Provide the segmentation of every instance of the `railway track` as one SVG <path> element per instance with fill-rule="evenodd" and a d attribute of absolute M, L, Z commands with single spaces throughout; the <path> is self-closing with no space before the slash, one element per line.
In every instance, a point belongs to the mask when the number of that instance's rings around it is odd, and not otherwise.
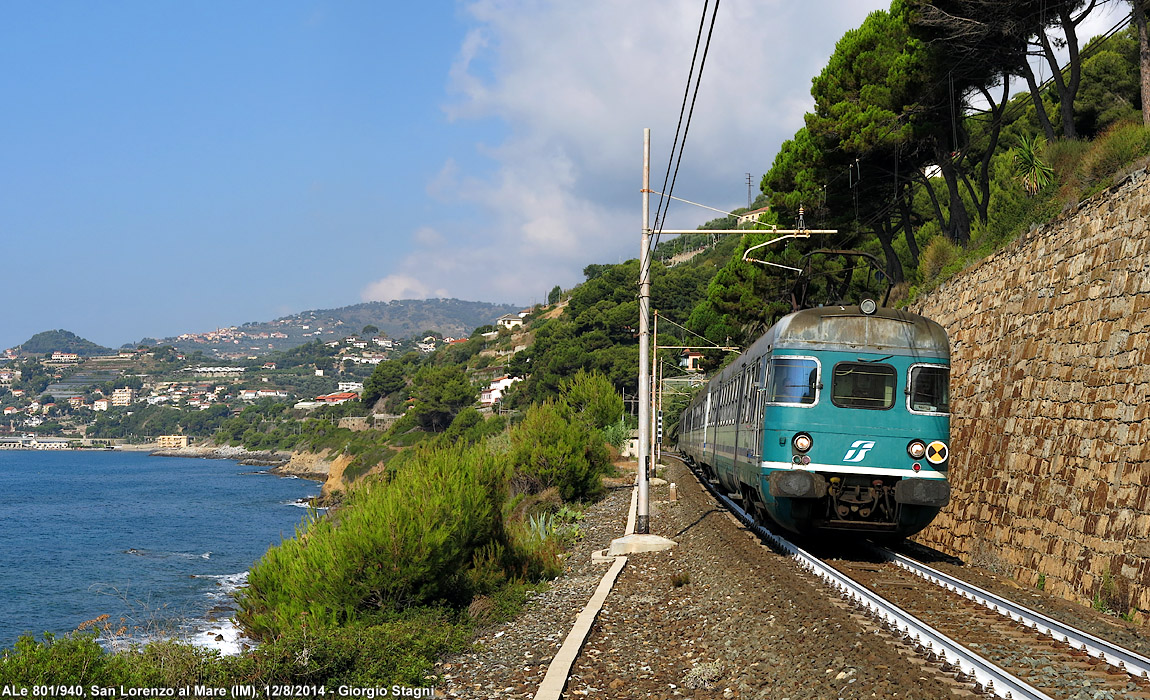
<path fill-rule="evenodd" d="M 968 683 L 978 693 L 1016 700 L 1150 700 L 1150 659 L 1130 651 L 931 568 L 904 555 L 880 548 L 854 549 L 848 558 L 838 553 L 814 555 L 757 523 L 736 503 L 696 470 L 698 480 L 742 521 L 776 549 L 790 555 L 804 569 L 816 575 L 841 598 L 957 680 Z"/>

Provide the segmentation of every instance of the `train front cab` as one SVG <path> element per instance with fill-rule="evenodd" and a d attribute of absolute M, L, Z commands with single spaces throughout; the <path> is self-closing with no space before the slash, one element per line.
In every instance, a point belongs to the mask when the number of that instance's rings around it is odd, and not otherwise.
<path fill-rule="evenodd" d="M 908 537 L 927 526 L 949 499 L 949 353 L 944 332 L 931 321 L 905 313 L 887 312 L 897 318 L 870 319 L 904 332 L 903 348 L 888 337 L 883 347 L 846 348 L 827 342 L 806 343 L 806 347 L 776 347 L 765 359 L 762 462 L 756 491 L 762 500 L 758 505 L 776 522 L 795 533 L 812 534 L 822 531 L 852 531 L 893 539 Z M 903 326 L 918 323 L 918 337 Z M 921 337 L 924 326 L 928 342 Z"/>

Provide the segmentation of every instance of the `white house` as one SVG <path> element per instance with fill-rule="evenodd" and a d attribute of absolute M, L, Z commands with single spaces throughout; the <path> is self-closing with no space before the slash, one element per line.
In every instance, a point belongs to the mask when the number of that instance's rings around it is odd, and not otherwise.
<path fill-rule="evenodd" d="M 485 406 L 491 406 L 498 402 L 502 397 L 505 391 L 515 382 L 522 381 L 522 377 L 512 377 L 505 375 L 505 376 L 494 379 L 486 389 L 482 390 L 480 398 L 480 403 Z"/>
<path fill-rule="evenodd" d="M 497 319 L 496 324 L 502 327 L 510 329 L 517 327 L 522 326 L 523 320 L 518 314 L 505 314 Z"/>
<path fill-rule="evenodd" d="M 760 216 L 766 213 L 770 210 L 769 206 L 745 212 L 737 217 L 737 227 L 740 227 L 745 224 L 750 223 L 755 223 L 759 222 Z"/>

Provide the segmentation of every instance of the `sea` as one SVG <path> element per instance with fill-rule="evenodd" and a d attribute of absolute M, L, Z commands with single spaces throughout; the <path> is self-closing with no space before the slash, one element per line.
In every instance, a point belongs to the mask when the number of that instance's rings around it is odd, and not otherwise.
<path fill-rule="evenodd" d="M 294 535 L 297 527 L 312 514 L 305 501 L 319 494 L 320 484 L 303 479 L 276 476 L 259 467 L 244 466 L 233 460 L 152 457 L 147 452 L 113 451 L 0 451 L 0 648 L 10 648 L 22 634 L 67 633 L 98 617 L 102 643 L 111 647 L 162 638 L 171 638 L 236 654 L 248 643 L 232 621 L 235 610 L 232 594 L 245 583 L 248 569 L 272 546 Z"/>

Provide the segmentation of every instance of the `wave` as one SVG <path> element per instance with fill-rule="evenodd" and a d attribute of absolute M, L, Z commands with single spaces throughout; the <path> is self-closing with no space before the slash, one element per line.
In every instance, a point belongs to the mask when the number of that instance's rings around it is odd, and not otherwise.
<path fill-rule="evenodd" d="M 235 655 L 241 653 L 247 648 L 255 645 L 254 641 L 244 635 L 233 619 L 237 611 L 234 594 L 247 585 L 248 571 L 219 575 L 193 575 L 192 578 L 214 580 L 217 585 L 203 594 L 208 598 L 210 607 L 201 618 L 186 620 L 182 626 L 180 638 L 195 646 L 219 651 L 222 655 Z"/>
<path fill-rule="evenodd" d="M 210 559 L 212 552 L 210 551 L 199 553 L 180 552 L 156 550 L 130 548 L 122 553 L 130 555 L 151 558 L 172 558 L 195 559 Z"/>
<path fill-rule="evenodd" d="M 306 497 L 283 502 L 284 505 L 308 509 L 313 509 L 319 512 L 326 512 L 329 508 L 322 506 L 314 506 L 314 498 L 310 497 Z"/>

